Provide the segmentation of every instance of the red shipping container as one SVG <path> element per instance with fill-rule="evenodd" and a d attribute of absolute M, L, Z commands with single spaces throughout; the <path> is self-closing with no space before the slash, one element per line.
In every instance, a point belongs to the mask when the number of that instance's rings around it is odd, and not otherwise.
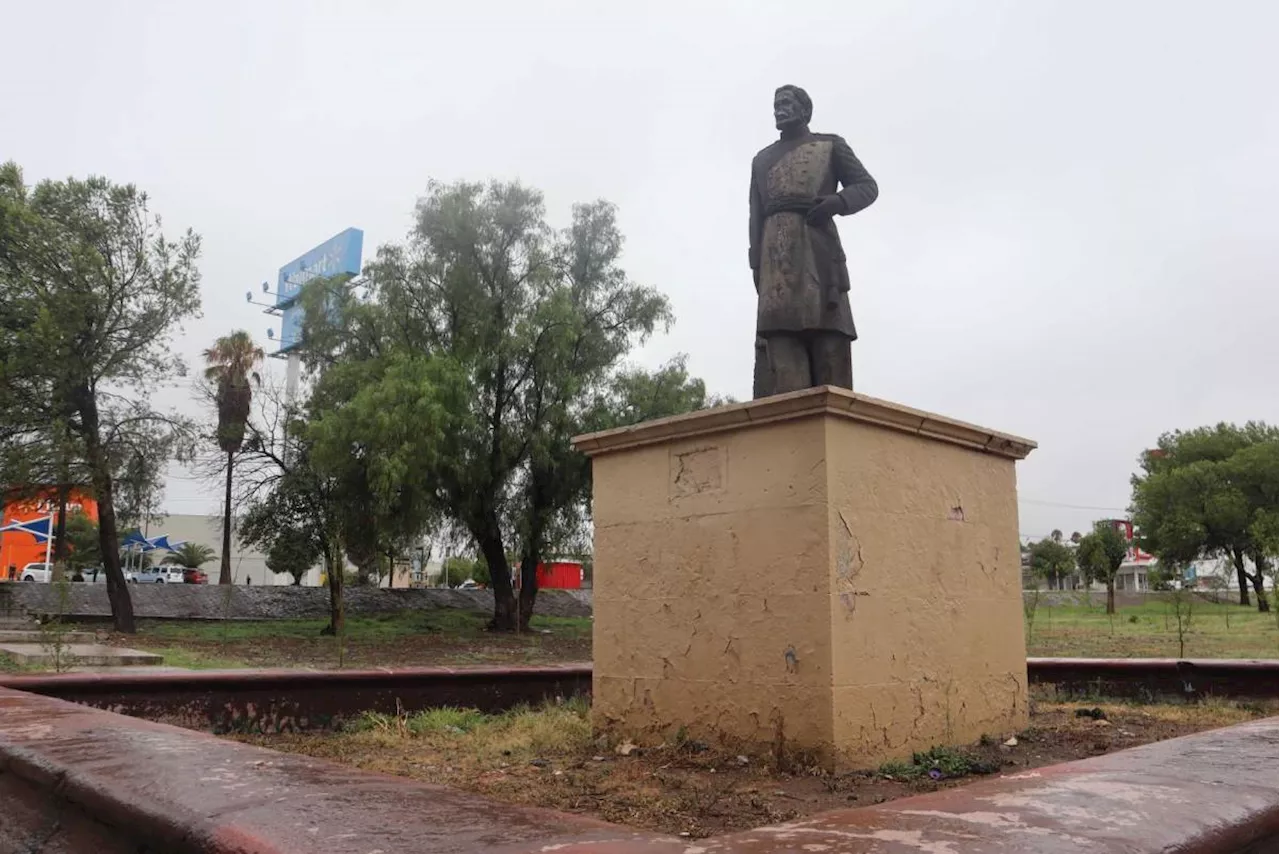
<path fill-rule="evenodd" d="M 539 589 L 581 589 L 583 580 L 583 564 L 575 561 L 554 561 L 547 563 L 540 563 L 537 570 L 537 583 Z"/>

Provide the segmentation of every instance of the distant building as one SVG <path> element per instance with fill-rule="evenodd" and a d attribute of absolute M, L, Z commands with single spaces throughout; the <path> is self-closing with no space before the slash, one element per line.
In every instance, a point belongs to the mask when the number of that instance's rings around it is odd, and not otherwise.
<path fill-rule="evenodd" d="M 1120 519 L 1106 520 L 1122 534 L 1128 546 L 1126 556 L 1117 573 L 1116 582 L 1116 591 L 1138 592 L 1147 591 L 1152 587 L 1150 576 L 1157 564 L 1156 558 L 1140 549 L 1137 544 L 1135 529 L 1132 521 Z"/>
<path fill-rule="evenodd" d="M 30 533 L 18 531 L 7 531 L 0 534 L 0 578 L 9 579 L 11 567 L 15 576 L 26 564 L 44 562 L 50 544 Z M 1 527 L 17 522 L 30 522 L 46 517 L 56 517 L 58 510 L 56 489 L 47 488 L 30 495 L 13 492 L 4 497 Z M 67 513 L 80 511 L 96 522 L 98 515 L 97 502 L 86 489 L 73 488 L 68 496 Z"/>
<path fill-rule="evenodd" d="M 149 524 L 146 536 L 153 537 L 166 534 L 171 542 L 193 542 L 208 546 L 214 551 L 214 556 L 200 568 L 208 575 L 209 583 L 217 583 L 221 560 L 222 532 L 223 520 L 221 515 L 171 514 Z M 265 554 L 239 541 L 233 529 L 233 543 L 231 560 L 232 584 L 259 586 L 277 586 L 292 585 L 292 575 L 273 573 L 267 567 Z M 318 562 L 302 577 L 302 586 L 322 586 L 325 582 L 322 564 Z M 403 562 L 396 565 L 395 587 L 409 587 L 410 564 Z M 383 587 L 389 586 L 391 578 L 384 576 L 379 584 Z M 354 572 L 355 567 L 348 562 L 347 569 Z M 156 555 L 158 561 L 164 555 Z"/>

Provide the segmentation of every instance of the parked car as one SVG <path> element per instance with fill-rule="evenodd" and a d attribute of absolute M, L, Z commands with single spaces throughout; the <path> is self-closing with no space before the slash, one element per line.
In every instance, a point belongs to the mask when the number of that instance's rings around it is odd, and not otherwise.
<path fill-rule="evenodd" d="M 455 589 L 469 590 L 470 589 L 479 589 L 480 585 L 473 579 L 467 579 L 459 584 Z"/>
<path fill-rule="evenodd" d="M 134 580 L 138 583 L 165 583 L 180 584 L 184 582 L 183 567 L 171 564 L 146 567 L 138 571 Z"/>
<path fill-rule="evenodd" d="M 193 584 L 208 584 L 208 577 L 206 573 L 199 569 L 187 568 L 183 568 L 183 575 L 184 583 Z"/>
<path fill-rule="evenodd" d="M 33 562 L 25 565 L 20 573 L 19 578 L 24 582 L 32 582 L 47 583 L 51 582 L 52 578 L 53 565 L 51 563 Z"/>

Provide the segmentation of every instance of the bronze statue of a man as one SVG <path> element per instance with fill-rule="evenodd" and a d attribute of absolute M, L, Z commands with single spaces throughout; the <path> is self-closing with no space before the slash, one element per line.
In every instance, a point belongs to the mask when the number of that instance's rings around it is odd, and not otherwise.
<path fill-rule="evenodd" d="M 789 85 L 778 88 L 774 98 L 774 118 L 781 139 L 759 152 L 753 159 L 750 198 L 750 259 L 758 300 L 754 398 L 823 385 L 852 388 L 851 343 L 857 337 L 849 302 L 850 285 L 845 256 L 833 217 L 853 214 L 874 203 L 879 187 L 842 137 L 809 131 L 813 103 L 805 90 Z"/>

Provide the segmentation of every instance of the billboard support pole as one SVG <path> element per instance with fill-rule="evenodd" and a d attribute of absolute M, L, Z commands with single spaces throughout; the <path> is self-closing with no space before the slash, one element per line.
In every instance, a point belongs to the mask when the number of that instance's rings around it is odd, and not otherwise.
<path fill-rule="evenodd" d="M 291 413 L 295 405 L 298 391 L 300 371 L 300 355 L 296 352 L 291 352 L 287 354 L 286 371 L 286 381 L 285 392 L 286 412 Z M 291 446 L 286 433 L 282 450 L 283 460 L 287 466 L 291 462 Z M 288 422 L 286 418 L 286 431 Z"/>
<path fill-rule="evenodd" d="M 363 232 L 355 228 L 348 228 L 282 267 L 278 272 L 274 306 L 268 306 L 266 313 L 274 315 L 283 313 L 279 351 L 271 355 L 287 358 L 285 397 L 286 408 L 291 411 L 296 404 L 300 382 L 301 359 L 295 349 L 301 344 L 302 320 L 302 309 L 297 300 L 303 288 L 313 279 L 347 275 L 347 280 L 360 274 L 363 239 Z M 289 444 L 286 440 L 283 450 L 284 463 L 290 462 Z M 264 281 L 262 288 L 264 293 L 271 294 L 269 287 Z M 246 295 L 252 300 L 252 292 Z"/>
<path fill-rule="evenodd" d="M 296 352 L 290 352 L 287 357 L 286 376 L 286 404 L 291 408 L 295 404 L 297 395 L 300 375 L 300 355 Z"/>

